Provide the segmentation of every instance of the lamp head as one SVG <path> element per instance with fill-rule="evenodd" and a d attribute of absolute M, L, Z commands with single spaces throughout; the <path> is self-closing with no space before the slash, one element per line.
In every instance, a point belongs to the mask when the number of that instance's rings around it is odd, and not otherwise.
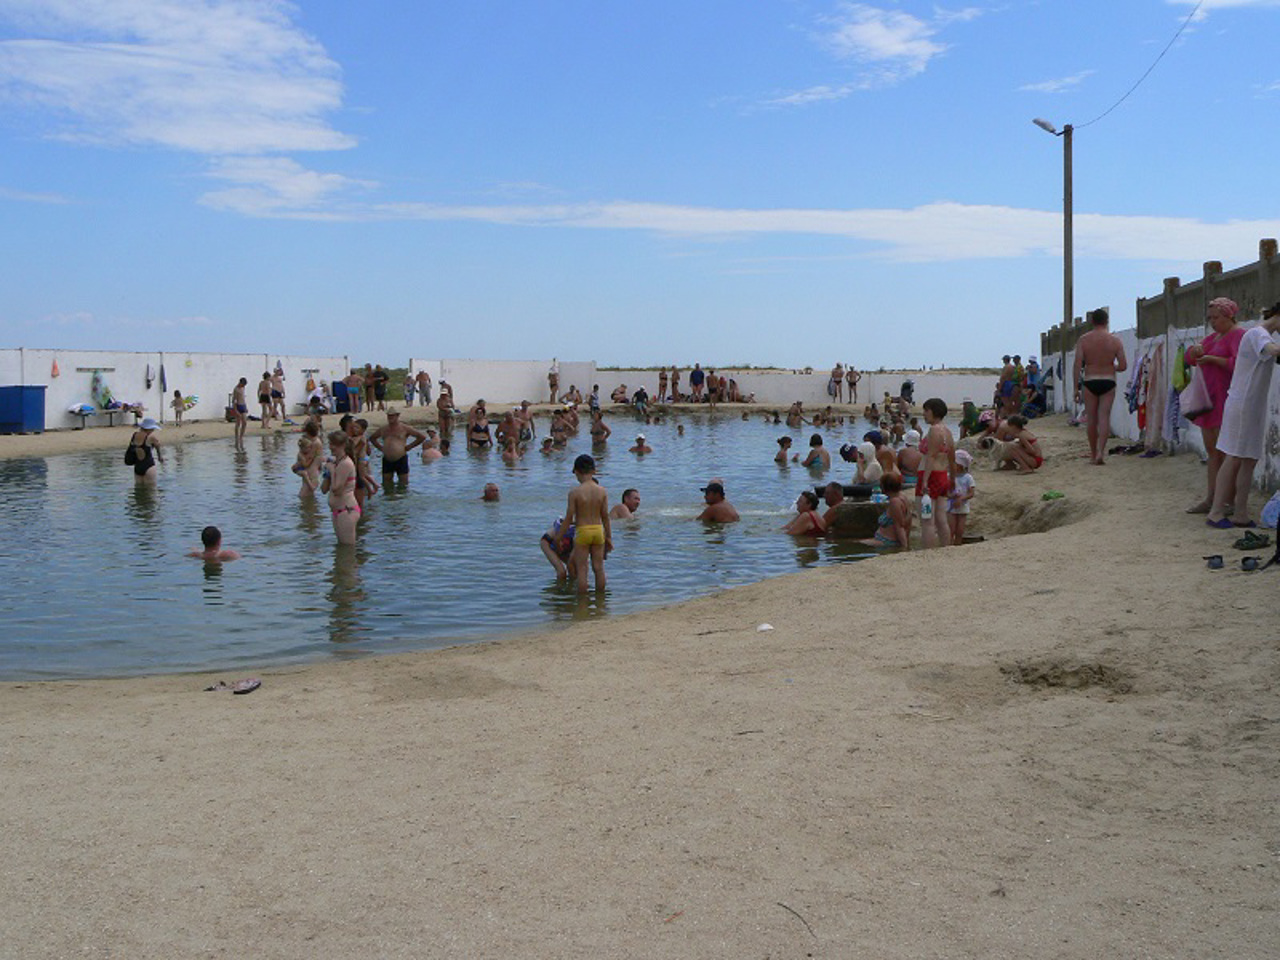
<path fill-rule="evenodd" d="M 1055 135 L 1059 132 L 1054 124 L 1042 118 L 1036 118 L 1032 121 L 1035 125 L 1048 132 Z"/>

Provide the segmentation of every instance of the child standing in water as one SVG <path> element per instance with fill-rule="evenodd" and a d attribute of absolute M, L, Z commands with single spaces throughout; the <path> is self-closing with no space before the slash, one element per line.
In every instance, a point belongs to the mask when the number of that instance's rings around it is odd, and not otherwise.
<path fill-rule="evenodd" d="M 916 489 L 917 496 L 920 500 L 921 531 L 922 545 L 926 548 L 934 546 L 947 546 L 950 542 L 950 531 L 946 503 L 956 471 L 954 439 L 950 430 L 942 423 L 948 412 L 945 402 L 937 398 L 930 398 L 923 403 L 923 415 L 928 428 L 919 448 L 923 456 L 919 470 Z"/>
<path fill-rule="evenodd" d="M 956 472 L 952 493 L 949 499 L 948 512 L 951 543 L 955 545 L 962 544 L 967 520 L 970 510 L 970 500 L 974 497 L 976 490 L 976 481 L 969 471 L 972 461 L 971 455 L 966 450 L 957 450 L 955 454 Z"/>
<path fill-rule="evenodd" d="M 607 492 L 594 480 L 595 462 L 591 456 L 583 454 L 575 459 L 573 470 L 579 485 L 569 491 L 566 512 L 562 522 L 562 530 L 575 526 L 574 547 L 571 561 L 576 572 L 577 590 L 580 594 L 587 593 L 588 557 L 595 577 L 596 590 L 602 590 L 606 584 L 604 560 L 612 545 Z"/>

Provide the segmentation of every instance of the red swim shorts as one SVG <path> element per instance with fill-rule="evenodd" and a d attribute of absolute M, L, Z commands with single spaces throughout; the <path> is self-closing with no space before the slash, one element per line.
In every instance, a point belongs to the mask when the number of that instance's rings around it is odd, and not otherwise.
<path fill-rule="evenodd" d="M 928 471 L 927 476 L 923 472 L 918 475 L 916 490 L 917 496 L 924 496 L 926 489 L 926 483 L 928 496 L 932 499 L 938 499 L 947 496 L 951 488 L 951 479 L 948 471 Z"/>

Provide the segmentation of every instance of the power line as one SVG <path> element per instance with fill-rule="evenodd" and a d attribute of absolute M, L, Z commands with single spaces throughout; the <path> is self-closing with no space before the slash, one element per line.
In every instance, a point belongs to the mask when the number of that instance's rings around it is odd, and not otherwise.
<path fill-rule="evenodd" d="M 1074 129 L 1078 130 L 1091 125 L 1106 117 L 1119 106 L 1142 84 L 1168 52 L 1185 30 L 1203 4 L 1204 0 L 1199 0 L 1168 43 L 1155 60 L 1131 88 L 1110 107 L 1097 117 L 1083 124 L 1076 125 Z"/>

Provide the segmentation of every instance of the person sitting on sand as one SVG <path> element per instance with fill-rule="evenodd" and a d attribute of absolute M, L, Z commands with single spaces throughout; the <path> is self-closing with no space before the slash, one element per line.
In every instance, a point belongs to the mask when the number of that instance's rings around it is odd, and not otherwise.
<path fill-rule="evenodd" d="M 571 526 L 565 529 L 562 518 L 556 520 L 540 539 L 540 550 L 555 570 L 557 581 L 563 581 L 575 575 L 575 571 L 569 564 L 573 552 L 575 528 Z"/>
<path fill-rule="evenodd" d="M 640 496 L 635 488 L 629 488 L 623 491 L 620 502 L 610 510 L 609 515 L 611 519 L 634 519 L 639 507 L 641 500 Z"/>
<path fill-rule="evenodd" d="M 830 468 L 831 462 L 830 454 L 823 445 L 823 440 L 821 434 L 815 433 L 810 437 L 810 451 L 801 463 L 802 466 L 807 467 L 818 472 L 824 472 Z"/>
<path fill-rule="evenodd" d="M 880 515 L 877 521 L 877 527 L 873 539 L 861 541 L 869 546 L 886 547 L 895 547 L 909 551 L 910 532 L 912 520 L 912 511 L 902 492 L 901 479 L 895 474 L 884 478 L 882 488 L 888 499 L 885 509 Z"/>
<path fill-rule="evenodd" d="M 186 556 L 201 559 L 207 563 L 219 563 L 239 559 L 241 555 L 236 551 L 222 548 L 222 535 L 218 527 L 210 525 L 205 527 L 201 532 L 202 550 L 189 552 Z"/>
<path fill-rule="evenodd" d="M 639 455 L 645 455 L 653 452 L 653 448 L 647 444 L 645 435 L 639 432 L 636 437 L 636 442 L 634 446 L 629 448 L 628 452 Z"/>
<path fill-rule="evenodd" d="M 798 515 L 782 528 L 784 532 L 796 536 L 808 536 L 819 537 L 825 535 L 827 527 L 824 518 L 817 511 L 819 500 L 815 492 L 811 490 L 804 490 L 798 497 L 795 505 Z"/>
<path fill-rule="evenodd" d="M 789 457 L 790 449 L 792 445 L 792 438 L 789 436 L 783 436 L 778 438 L 777 442 L 779 446 L 779 450 L 774 458 L 775 462 L 782 464 L 787 464 Z"/>
<path fill-rule="evenodd" d="M 1027 420 L 1019 415 L 1013 415 L 1005 421 L 1004 435 L 1006 440 L 1005 458 L 1013 463 L 1019 472 L 1030 473 L 1038 469 L 1045 461 L 1037 438 L 1026 428 Z"/>
<path fill-rule="evenodd" d="M 718 481 L 711 481 L 703 490 L 706 507 L 696 519 L 706 522 L 714 522 L 721 523 L 738 521 L 740 517 L 737 511 L 726 499 L 723 484 Z"/>

